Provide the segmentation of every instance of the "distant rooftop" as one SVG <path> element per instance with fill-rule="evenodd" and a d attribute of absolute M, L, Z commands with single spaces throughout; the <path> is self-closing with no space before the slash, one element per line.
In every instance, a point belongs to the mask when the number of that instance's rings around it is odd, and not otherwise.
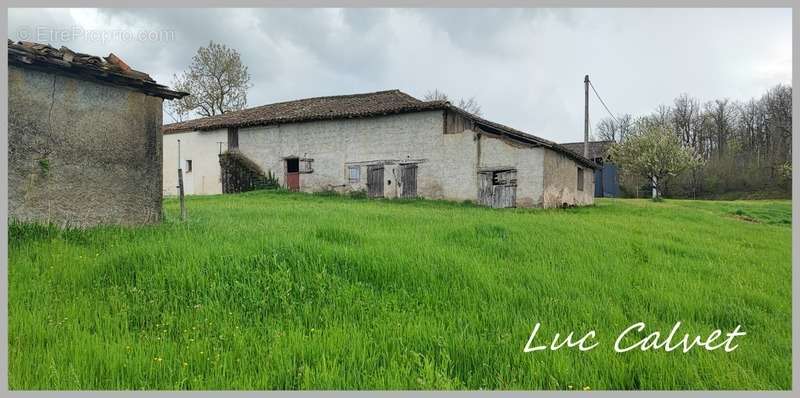
<path fill-rule="evenodd" d="M 606 157 L 608 149 L 616 142 L 614 141 L 604 140 L 606 141 L 588 141 L 588 159 L 604 158 Z M 574 142 L 572 143 L 563 143 L 560 145 L 579 155 L 583 155 L 584 151 L 584 142 Z"/>

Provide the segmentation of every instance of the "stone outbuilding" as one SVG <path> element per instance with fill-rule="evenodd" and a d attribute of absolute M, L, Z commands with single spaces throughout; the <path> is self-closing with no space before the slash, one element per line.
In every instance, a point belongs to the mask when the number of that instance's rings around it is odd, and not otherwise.
<path fill-rule="evenodd" d="M 64 47 L 57 49 L 47 45 L 27 42 L 8 41 L 8 79 L 9 87 L 8 112 L 9 144 L 8 161 L 9 215 L 11 219 L 80 227 L 107 224 L 135 225 L 157 222 L 161 219 L 162 195 L 162 101 L 187 95 L 158 84 L 147 74 L 134 70 L 113 54 L 103 58 L 74 52 Z"/>
<path fill-rule="evenodd" d="M 363 191 L 370 197 L 417 197 L 475 202 L 492 207 L 553 207 L 593 204 L 594 180 L 591 175 L 597 164 L 555 143 L 471 114 L 444 101 L 422 101 L 397 90 L 370 93 L 311 98 L 272 104 L 164 126 L 164 192 L 170 196 L 176 193 L 178 165 L 183 168 L 185 192 L 189 194 L 218 194 L 223 192 L 219 155 L 225 151 L 235 151 L 277 177 L 281 185 L 289 189 L 307 192 L 330 190 L 340 192 Z M 181 154 L 178 159 L 178 140 Z"/>

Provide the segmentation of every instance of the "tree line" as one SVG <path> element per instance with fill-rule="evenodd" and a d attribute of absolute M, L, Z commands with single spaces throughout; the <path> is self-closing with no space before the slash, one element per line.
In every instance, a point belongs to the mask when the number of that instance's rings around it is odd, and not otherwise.
<path fill-rule="evenodd" d="M 652 186 L 652 175 L 642 172 L 635 164 L 637 155 L 642 163 L 647 163 L 642 154 L 633 153 L 635 147 L 642 151 L 642 145 L 624 145 L 627 140 L 648 136 L 652 144 L 658 134 L 666 135 L 661 146 L 669 149 L 673 143 L 683 151 L 678 158 L 682 159 L 679 167 L 664 172 L 659 183 L 660 194 L 673 197 L 790 197 L 791 183 L 792 86 L 780 84 L 769 89 L 758 98 L 742 101 L 719 99 L 703 102 L 685 93 L 676 98 L 671 105 L 660 105 L 650 114 L 634 117 L 628 114 L 603 119 L 595 126 L 595 139 L 615 141 L 620 144 L 615 152 L 623 163 L 632 163 L 628 171 L 622 164 L 621 188 L 627 196 L 639 196 Z M 628 154 L 622 152 L 623 146 L 631 149 Z"/>

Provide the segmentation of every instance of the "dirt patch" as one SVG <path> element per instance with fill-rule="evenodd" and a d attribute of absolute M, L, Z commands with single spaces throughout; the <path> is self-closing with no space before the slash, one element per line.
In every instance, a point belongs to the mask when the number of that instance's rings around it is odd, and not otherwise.
<path fill-rule="evenodd" d="M 761 221 L 748 215 L 744 214 L 734 214 L 731 216 L 735 219 L 746 222 L 751 223 L 761 223 Z"/>

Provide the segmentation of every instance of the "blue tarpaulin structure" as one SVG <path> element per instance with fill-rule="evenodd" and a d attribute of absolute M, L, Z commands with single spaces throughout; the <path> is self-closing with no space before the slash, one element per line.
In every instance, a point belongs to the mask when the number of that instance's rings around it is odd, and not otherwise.
<path fill-rule="evenodd" d="M 618 169 L 617 165 L 610 163 L 603 163 L 602 168 L 595 170 L 595 197 L 615 197 L 619 196 L 619 188 Z"/>

